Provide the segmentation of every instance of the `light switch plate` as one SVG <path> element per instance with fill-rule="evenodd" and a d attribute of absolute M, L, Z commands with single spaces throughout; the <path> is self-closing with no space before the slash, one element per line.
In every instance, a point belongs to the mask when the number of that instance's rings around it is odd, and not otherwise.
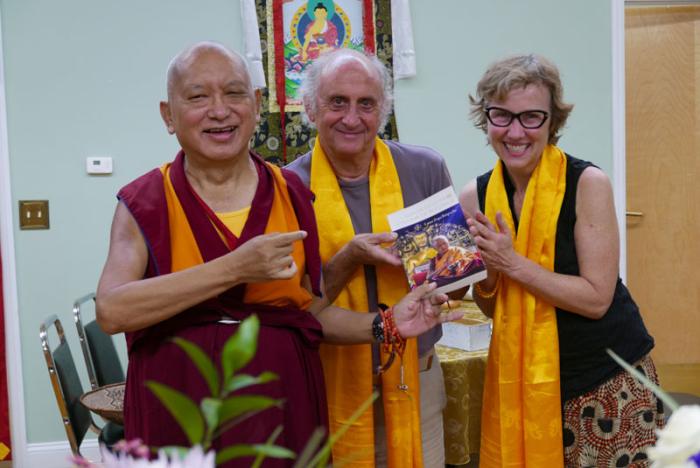
<path fill-rule="evenodd" d="M 49 229 L 49 204 L 48 200 L 19 200 L 19 222 L 21 230 Z"/>

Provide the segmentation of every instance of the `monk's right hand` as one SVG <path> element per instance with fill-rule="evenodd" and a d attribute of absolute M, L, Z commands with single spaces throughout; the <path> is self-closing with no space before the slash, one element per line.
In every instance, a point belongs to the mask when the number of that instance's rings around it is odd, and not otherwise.
<path fill-rule="evenodd" d="M 298 268 L 292 256 L 294 242 L 303 240 L 307 236 L 306 232 L 301 230 L 285 233 L 275 233 L 259 235 L 247 241 L 228 254 L 231 259 L 231 267 L 234 274 L 241 278 L 241 282 L 263 282 L 273 280 L 291 279 L 297 273 Z"/>

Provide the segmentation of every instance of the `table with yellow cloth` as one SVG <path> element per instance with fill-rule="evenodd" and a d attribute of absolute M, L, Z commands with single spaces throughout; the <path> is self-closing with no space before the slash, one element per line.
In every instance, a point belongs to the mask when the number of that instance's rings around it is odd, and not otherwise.
<path fill-rule="evenodd" d="M 443 420 L 445 444 L 445 463 L 451 465 L 462 465 L 470 462 L 470 454 L 479 453 L 482 399 L 488 349 L 476 351 L 468 351 L 437 345 L 436 349 L 443 370 L 447 400 L 443 415 Z M 464 301 L 460 307 L 465 308 L 465 317 L 459 321 L 468 325 L 488 323 L 490 319 L 483 315 L 476 304 L 470 301 Z"/>

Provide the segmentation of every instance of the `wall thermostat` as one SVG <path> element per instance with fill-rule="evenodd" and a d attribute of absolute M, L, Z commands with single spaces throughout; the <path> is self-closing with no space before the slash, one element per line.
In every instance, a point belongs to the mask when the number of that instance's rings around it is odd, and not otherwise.
<path fill-rule="evenodd" d="M 86 157 L 86 169 L 88 174 L 112 174 L 113 169 L 112 157 Z"/>

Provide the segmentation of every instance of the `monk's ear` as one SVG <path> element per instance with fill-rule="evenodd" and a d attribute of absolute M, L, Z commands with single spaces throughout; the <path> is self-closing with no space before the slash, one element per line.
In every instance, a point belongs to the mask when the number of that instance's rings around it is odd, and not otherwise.
<path fill-rule="evenodd" d="M 256 116 L 256 122 L 260 122 L 261 118 L 262 96 L 261 90 L 258 87 L 254 92 L 255 96 Z"/>
<path fill-rule="evenodd" d="M 175 129 L 173 123 L 172 115 L 170 107 L 168 101 L 160 101 L 160 110 L 161 116 L 165 124 L 167 130 L 170 135 L 175 134 Z"/>

